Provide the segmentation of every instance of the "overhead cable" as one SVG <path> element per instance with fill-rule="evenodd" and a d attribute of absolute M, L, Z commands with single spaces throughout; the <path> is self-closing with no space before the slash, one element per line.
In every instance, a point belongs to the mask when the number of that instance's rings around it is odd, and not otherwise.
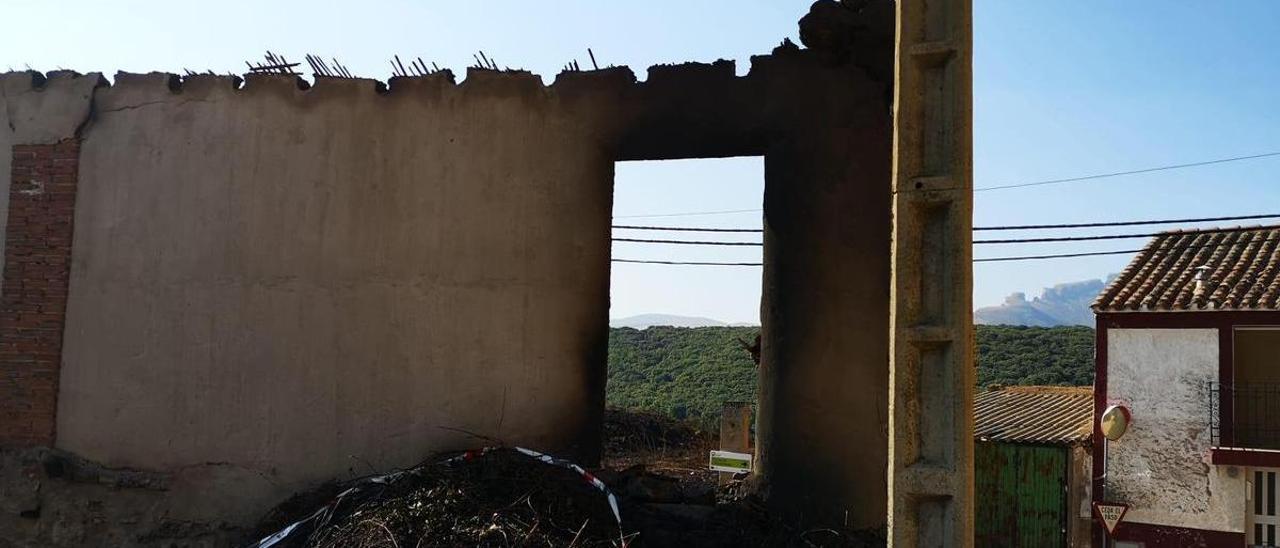
<path fill-rule="evenodd" d="M 974 188 L 974 192 L 980 192 L 1061 184 L 1173 170 L 1251 160 L 1268 158 L 1280 156 L 1280 150 L 1258 154 L 1232 157 L 1180 164 L 1176 164 L 1130 170 L 1064 178 L 1052 179 Z M 615 216 L 614 219 L 671 217 L 715 215 L 764 211 L 758 208 L 751 209 L 716 211 L 707 211 L 655 214 Z"/>
<path fill-rule="evenodd" d="M 763 266 L 763 263 L 756 262 L 752 263 L 744 262 L 722 262 L 700 261 L 674 261 L 652 260 L 618 259 L 611 259 L 612 262 L 620 263 L 641 264 L 676 265 L 707 266 L 751 266 L 756 267 Z"/>
<path fill-rule="evenodd" d="M 1112 227 L 1169 224 L 1178 224 L 1267 219 L 1280 218 L 1280 214 L 1258 214 L 1252 215 L 1195 218 L 1150 220 L 1058 224 L 1024 225 L 992 226 L 974 227 L 973 231 L 1001 231 L 1024 230 L 1061 229 Z"/>
<path fill-rule="evenodd" d="M 1257 159 L 1280 156 L 1280 151 L 1259 154 L 1218 159 L 1189 163 L 1169 165 L 1125 171 L 1105 173 L 1083 176 L 992 186 L 975 188 L 973 192 L 978 192 L 1030 187 L 1061 184 L 1132 175 L 1172 170 Z"/>
<path fill-rule="evenodd" d="M 744 242 L 696 241 L 673 240 L 657 239 L 612 238 L 612 241 L 617 242 L 643 243 L 662 244 L 689 245 L 720 246 L 761 246 L 764 244 L 757 242 Z"/>
<path fill-rule="evenodd" d="M 684 212 L 678 213 L 653 214 L 637 215 L 614 216 L 613 219 L 642 218 L 673 217 L 690 216 L 721 215 L 728 214 L 760 212 L 764 209 L 757 208 L 755 209 L 725 210 L 717 211 Z"/>
<path fill-rule="evenodd" d="M 1059 237 L 1043 237 L 983 240 L 974 240 L 973 244 L 1006 244 L 1039 243 L 1082 241 L 1090 241 L 1124 239 L 1149 238 L 1178 232 L 1171 232 L 1167 231 L 1154 233 L 1138 233 L 1106 235 Z M 1212 231 L 1221 233 L 1225 232 L 1232 233 L 1274 228 L 1276 226 L 1263 226 L 1261 227 L 1241 227 L 1218 229 Z M 1198 232 L 1191 230 L 1187 233 Z"/>
<path fill-rule="evenodd" d="M 713 228 L 691 227 L 648 226 L 624 225 L 614 225 L 610 228 L 616 229 L 633 230 L 658 231 L 683 232 L 731 233 L 762 233 L 764 229 L 732 228 Z"/>
<path fill-rule="evenodd" d="M 976 258 L 972 261 L 976 263 L 989 262 L 1002 262 L 1055 259 L 1132 254 L 1143 251 L 1143 249 L 1128 249 L 1108 251 L 1016 256 Z M 762 266 L 762 263 L 703 262 L 695 262 L 619 259 L 612 259 L 612 262 L 649 264 L 686 265 L 713 266 Z M 1254 240 L 1210 243 L 1183 247 L 1181 250 L 1190 250 L 1230 246 L 1250 245 L 1280 241 L 1280 238 L 1266 238 L 1259 240 Z"/>
<path fill-rule="evenodd" d="M 1080 223 L 1058 224 L 990 226 L 974 227 L 973 231 L 994 231 L 1039 230 L 1113 227 L 1172 224 L 1181 224 L 1230 221 L 1272 219 L 1280 219 L 1280 214 L 1257 214 L 1251 215 L 1192 218 L 1149 220 Z M 613 225 L 612 229 L 666 232 L 740 233 L 763 233 L 763 229 L 737 228 L 717 228 L 627 225 Z M 1158 233 L 1148 234 L 1087 236 L 1083 237 L 1039 238 L 1008 240 L 978 240 L 973 243 L 1010 243 L 1114 239 L 1120 239 L 1153 236 Z"/>

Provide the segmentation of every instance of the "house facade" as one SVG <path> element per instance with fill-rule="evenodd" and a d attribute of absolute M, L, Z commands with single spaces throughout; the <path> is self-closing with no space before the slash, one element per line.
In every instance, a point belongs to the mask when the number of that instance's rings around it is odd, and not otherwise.
<path fill-rule="evenodd" d="M 1128 429 L 1110 441 L 1103 434 L 1098 420 L 1094 425 L 1094 503 L 1127 504 L 1129 510 L 1111 535 L 1095 519 L 1094 538 L 1096 545 L 1123 548 L 1175 546 L 1277 546 L 1280 535 L 1276 492 L 1280 470 L 1280 226 L 1166 232 L 1154 238 L 1096 300 L 1097 336 L 1094 411 L 1099 418 L 1112 406 L 1124 408 L 1130 418 Z"/>

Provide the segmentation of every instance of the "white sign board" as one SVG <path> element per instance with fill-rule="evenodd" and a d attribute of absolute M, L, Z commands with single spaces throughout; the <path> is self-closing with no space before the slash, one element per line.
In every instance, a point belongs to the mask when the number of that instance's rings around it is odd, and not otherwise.
<path fill-rule="evenodd" d="M 1114 503 L 1096 502 L 1094 506 L 1096 513 L 1103 523 L 1108 533 L 1113 534 L 1117 526 L 1123 518 L 1128 508 L 1127 504 Z"/>
<path fill-rule="evenodd" d="M 735 473 L 746 472 L 751 472 L 752 468 L 753 456 L 747 453 L 741 453 L 728 451 L 712 450 L 710 454 L 709 468 L 714 471 Z"/>

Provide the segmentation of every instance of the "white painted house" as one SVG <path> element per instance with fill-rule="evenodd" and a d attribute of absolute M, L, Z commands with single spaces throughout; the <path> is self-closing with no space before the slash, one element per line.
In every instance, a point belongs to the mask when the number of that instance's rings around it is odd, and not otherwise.
<path fill-rule="evenodd" d="M 1168 232 L 1155 237 L 1094 303 L 1097 322 L 1095 417 L 1112 405 L 1127 407 L 1133 420 L 1122 437 L 1108 442 L 1094 425 L 1094 502 L 1127 503 L 1128 511 L 1110 539 L 1099 521 L 1094 527 L 1095 545 L 1122 548 L 1178 546 L 1280 546 L 1279 478 L 1280 470 L 1280 226 Z"/>

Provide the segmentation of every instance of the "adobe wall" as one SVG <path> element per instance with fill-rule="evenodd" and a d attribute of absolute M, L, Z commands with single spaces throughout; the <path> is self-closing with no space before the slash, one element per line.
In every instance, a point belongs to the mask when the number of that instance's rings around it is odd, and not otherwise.
<path fill-rule="evenodd" d="M 622 160 L 764 155 L 766 163 L 763 367 L 759 465 L 770 504 L 807 523 L 875 527 L 885 522 L 890 130 L 887 87 L 860 69 L 784 46 L 738 78 L 731 62 L 654 67 L 640 84 L 627 68 L 563 74 L 550 87 L 528 74 L 472 70 L 461 85 L 446 74 L 392 81 L 388 92 L 372 81 L 322 79 L 307 90 L 292 77 L 256 76 L 240 87 L 229 77 L 120 74 L 112 86 L 99 86 L 95 75 L 35 86 L 27 73 L 3 76 L 5 88 L 88 90 L 52 103 L 55 117 L 8 96 L 4 111 L 51 125 L 68 119 L 48 140 L 78 139 L 79 149 L 69 280 L 56 394 L 55 447 L 106 468 L 148 471 L 163 485 L 165 519 L 243 527 L 289 494 L 326 480 L 410 465 L 435 452 L 484 445 L 486 436 L 591 461 L 598 455 L 604 393 L 613 162 Z M 29 139 L 10 135 L 5 151 Z"/>

